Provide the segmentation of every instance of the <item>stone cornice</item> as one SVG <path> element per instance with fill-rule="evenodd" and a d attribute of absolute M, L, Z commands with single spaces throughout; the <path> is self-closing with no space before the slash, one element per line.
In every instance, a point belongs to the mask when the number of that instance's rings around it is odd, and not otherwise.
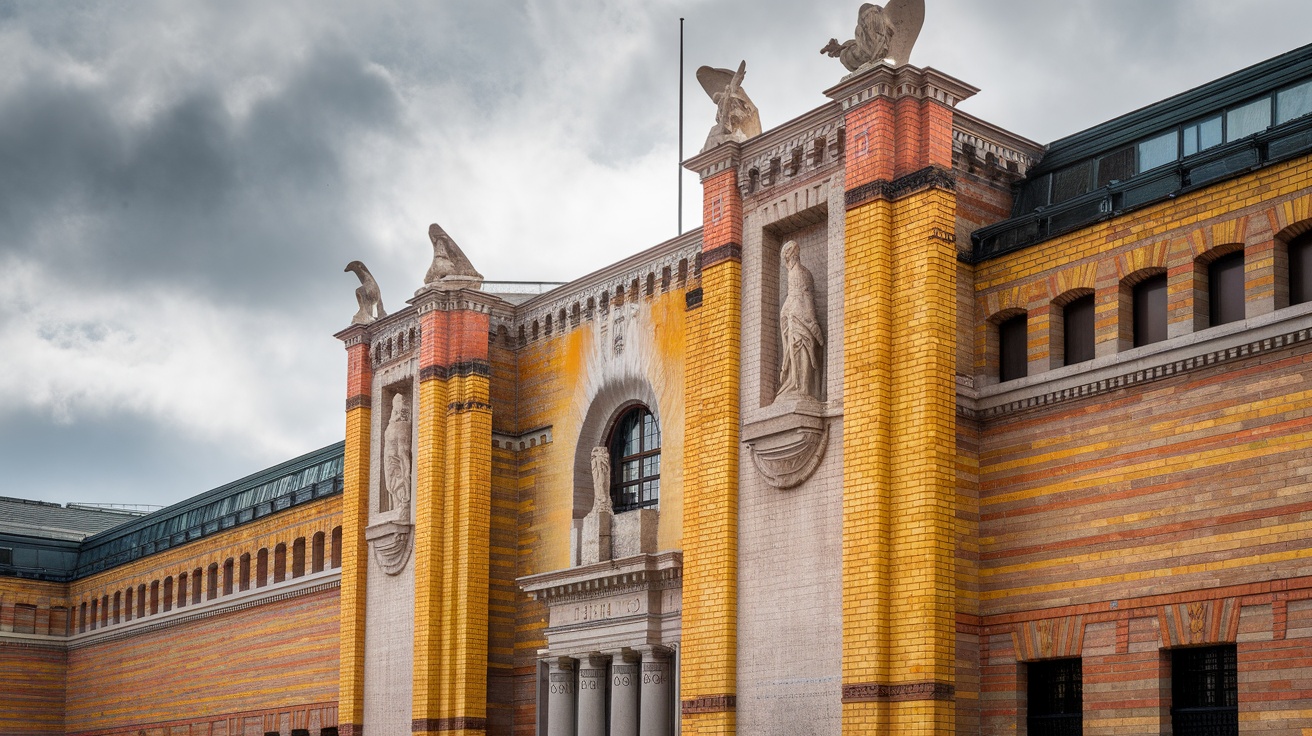
<path fill-rule="evenodd" d="M 423 288 L 407 303 L 414 305 L 418 314 L 422 315 L 430 311 L 469 311 L 491 315 L 505 301 L 497 295 L 479 290 L 468 288 L 449 290 L 433 288 Z"/>
<path fill-rule="evenodd" d="M 581 600 L 627 592 L 636 588 L 656 588 L 665 583 L 681 584 L 682 564 L 682 551 L 667 551 L 654 554 L 642 554 L 620 559 L 522 577 L 516 580 L 520 587 L 536 600 L 551 602 L 563 599 Z"/>
<path fill-rule="evenodd" d="M 684 168 L 696 172 L 704 180 L 723 172 L 737 167 L 742 159 L 742 144 L 731 141 L 719 145 L 709 150 L 691 157 L 683 162 Z"/>
<path fill-rule="evenodd" d="M 1312 303 L 1309 303 L 1130 350 L 1077 365 L 1052 370 L 1008 383 L 976 389 L 967 384 L 958 386 L 957 414 L 965 418 L 985 420 L 1103 394 L 1132 386 L 1144 384 L 1312 342 Z"/>
<path fill-rule="evenodd" d="M 918 99 L 933 99 L 952 108 L 980 90 L 962 81 L 931 68 L 922 69 L 909 65 L 893 67 L 881 63 L 873 65 L 868 69 L 855 72 L 824 92 L 826 96 L 839 102 L 843 110 L 851 109 L 878 97 L 886 97 L 892 99 L 911 97 Z"/>
<path fill-rule="evenodd" d="M 40 637 L 44 645 L 68 649 L 75 649 L 123 639 L 178 626 L 203 619 L 340 587 L 340 569 L 330 569 L 271 585 L 231 594 L 136 619 L 126 622 L 72 635 L 68 637 Z M 0 640 L 9 643 L 4 637 L 13 636 L 5 633 Z"/>

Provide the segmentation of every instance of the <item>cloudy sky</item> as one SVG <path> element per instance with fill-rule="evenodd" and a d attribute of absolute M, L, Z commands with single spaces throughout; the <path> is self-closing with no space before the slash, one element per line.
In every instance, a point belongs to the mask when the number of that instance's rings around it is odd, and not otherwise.
<path fill-rule="evenodd" d="M 692 77 L 696 66 L 749 64 L 746 84 L 767 129 L 826 102 L 822 94 L 845 70 L 817 51 L 831 37 L 850 38 L 858 0 L 550 1 L 474 0 L 262 1 L 90 3 L 0 0 L 0 495 L 59 501 L 167 504 L 340 439 L 343 425 L 344 352 L 332 335 L 351 319 L 356 281 L 341 268 L 356 257 L 369 264 L 393 310 L 418 286 L 430 255 L 426 225 L 439 221 L 490 280 L 569 280 L 676 234 L 678 19 L 686 16 L 686 154 L 699 150 L 715 111 Z M 1049 141 L 1308 42 L 1312 8 L 1306 0 L 928 0 L 927 22 L 910 61 L 954 75 L 984 90 L 962 108 L 1040 143 Z M 699 189 L 692 173 L 684 175 L 686 227 L 700 220 Z"/>

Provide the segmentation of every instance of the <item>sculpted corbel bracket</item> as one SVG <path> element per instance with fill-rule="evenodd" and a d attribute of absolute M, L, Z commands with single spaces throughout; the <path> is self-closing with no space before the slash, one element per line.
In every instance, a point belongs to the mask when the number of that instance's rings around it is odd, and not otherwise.
<path fill-rule="evenodd" d="M 413 525 L 409 523 L 409 510 L 408 505 L 382 515 L 383 519 L 365 528 L 365 537 L 381 569 L 389 576 L 394 576 L 403 571 L 409 559 L 412 546 L 411 541 Z"/>
<path fill-rule="evenodd" d="M 746 424 L 743 428 L 743 438 L 754 465 L 769 485 L 782 490 L 799 486 L 813 474 L 823 459 L 827 447 L 829 431 L 822 404 L 813 400 L 801 399 L 791 406 L 789 412 Z"/>

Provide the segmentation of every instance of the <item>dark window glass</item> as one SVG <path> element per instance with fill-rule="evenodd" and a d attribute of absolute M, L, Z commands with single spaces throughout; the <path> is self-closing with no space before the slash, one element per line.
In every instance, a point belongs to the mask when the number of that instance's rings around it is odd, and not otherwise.
<path fill-rule="evenodd" d="M 1098 158 L 1097 179 L 1097 187 L 1100 188 L 1107 185 L 1113 181 L 1124 181 L 1135 175 L 1135 150 L 1133 146 L 1126 147 L 1106 154 Z"/>
<path fill-rule="evenodd" d="M 1174 736 L 1235 736 L 1239 733 L 1237 713 L 1237 657 L 1235 644 L 1211 647 L 1172 650 L 1172 706 L 1171 711 Z"/>
<path fill-rule="evenodd" d="M 1244 292 L 1244 259 L 1242 251 L 1216 259 L 1208 266 L 1209 290 L 1209 324 L 1214 326 L 1245 319 Z"/>
<path fill-rule="evenodd" d="M 1277 93 L 1277 123 L 1282 123 L 1312 113 L 1312 81 L 1308 81 Z"/>
<path fill-rule="evenodd" d="M 1288 270 L 1290 305 L 1312 301 L 1312 232 L 1301 235 L 1290 242 L 1288 249 Z"/>
<path fill-rule="evenodd" d="M 1242 106 L 1226 111 L 1226 138 L 1227 142 L 1236 140 L 1265 130 L 1271 123 L 1271 97 L 1265 97 Z"/>
<path fill-rule="evenodd" d="M 1134 346 L 1136 347 L 1166 340 L 1166 305 L 1167 280 L 1165 274 L 1148 278 L 1133 288 L 1133 316 Z"/>
<path fill-rule="evenodd" d="M 1027 182 L 1022 186 L 1018 195 L 1014 214 L 1018 216 L 1028 213 L 1040 207 L 1049 204 L 1049 189 L 1051 181 L 1051 175 L 1044 175 L 1037 179 Z"/>
<path fill-rule="evenodd" d="M 1138 172 L 1144 172 L 1172 162 L 1178 159 L 1179 153 L 1178 134 L 1175 130 L 1138 143 Z"/>
<path fill-rule="evenodd" d="M 0 548 L 0 564 L 9 565 L 13 565 L 12 554 L 12 548 Z"/>
<path fill-rule="evenodd" d="M 654 417 L 645 407 L 637 406 L 628 411 L 615 423 L 609 443 L 612 476 L 611 483 L 612 508 L 617 513 L 657 505 L 659 500 L 660 462 L 660 430 Z"/>
<path fill-rule="evenodd" d="M 1052 185 L 1052 203 L 1056 204 L 1091 191 L 1091 161 L 1085 161 L 1057 172 L 1053 174 Z"/>
<path fill-rule="evenodd" d="M 1213 117 L 1185 127 L 1183 131 L 1183 155 L 1188 156 L 1221 144 L 1223 140 L 1221 115 Z"/>
<path fill-rule="evenodd" d="M 1093 294 L 1073 300 L 1063 308 L 1064 364 L 1071 365 L 1094 359 L 1094 299 Z"/>
<path fill-rule="evenodd" d="M 999 379 L 1004 382 L 1027 376 L 1027 316 L 1021 315 L 1009 319 L 999 324 Z"/>
<path fill-rule="evenodd" d="M 1082 668 L 1080 659 L 1065 659 L 1031 663 L 1027 665 L 1028 687 L 1027 725 L 1029 736 L 1080 736 L 1082 732 Z"/>

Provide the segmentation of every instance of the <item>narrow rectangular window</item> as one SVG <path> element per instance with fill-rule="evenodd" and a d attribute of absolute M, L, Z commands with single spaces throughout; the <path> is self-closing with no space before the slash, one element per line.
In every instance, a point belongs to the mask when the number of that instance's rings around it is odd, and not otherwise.
<path fill-rule="evenodd" d="M 999 324 L 999 381 L 1004 382 L 1027 376 L 1027 315 L 1018 315 Z"/>
<path fill-rule="evenodd" d="M 1208 266 L 1209 290 L 1209 325 L 1215 326 L 1245 319 L 1244 290 L 1244 257 L 1241 251 L 1217 259 Z"/>
<path fill-rule="evenodd" d="M 1237 655 L 1236 644 L 1208 647 L 1177 649 L 1171 651 L 1172 706 L 1171 713 L 1174 736 L 1237 736 L 1239 732 L 1237 712 Z"/>
<path fill-rule="evenodd" d="M 1063 308 L 1064 365 L 1072 365 L 1093 359 L 1095 338 L 1094 329 L 1094 299 L 1093 294 L 1073 300 Z"/>
<path fill-rule="evenodd" d="M 8 548 L 0 547 L 0 564 L 7 565 L 12 565 L 13 563 L 12 548 Z"/>
<path fill-rule="evenodd" d="M 1080 659 L 1063 659 L 1029 663 L 1027 667 L 1027 729 L 1029 736 L 1080 736 L 1082 732 L 1082 663 Z"/>
<path fill-rule="evenodd" d="M 1166 339 L 1167 326 L 1166 311 L 1167 279 L 1165 275 L 1158 275 L 1147 279 L 1135 286 L 1133 292 L 1133 322 L 1135 347 L 1155 343 Z"/>
<path fill-rule="evenodd" d="M 1183 128 L 1183 155 L 1188 156 L 1208 149 L 1221 144 L 1223 140 L 1222 116 L 1218 115 Z"/>
<path fill-rule="evenodd" d="M 1289 243 L 1288 250 L 1288 268 L 1289 300 L 1290 305 L 1300 304 L 1312 300 L 1312 232 L 1301 236 Z"/>

